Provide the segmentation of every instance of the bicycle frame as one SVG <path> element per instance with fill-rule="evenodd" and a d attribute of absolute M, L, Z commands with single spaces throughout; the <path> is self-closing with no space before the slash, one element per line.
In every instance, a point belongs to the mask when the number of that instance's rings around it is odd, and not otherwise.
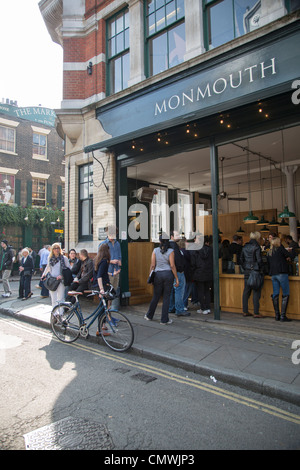
<path fill-rule="evenodd" d="M 85 325 L 86 329 L 88 330 L 98 317 L 102 317 L 103 315 L 114 311 L 115 310 L 108 310 L 107 307 L 105 299 L 102 297 L 98 305 L 94 311 L 89 315 L 86 317 L 83 316 L 83 314 L 79 301 L 77 300 L 75 306 L 74 304 L 74 308 L 77 312 L 78 313 L 80 318 L 81 326 Z M 111 324 L 111 320 L 108 316 L 108 320 Z M 111 326 L 117 326 L 112 324 Z M 89 324 L 87 322 L 90 320 Z"/>

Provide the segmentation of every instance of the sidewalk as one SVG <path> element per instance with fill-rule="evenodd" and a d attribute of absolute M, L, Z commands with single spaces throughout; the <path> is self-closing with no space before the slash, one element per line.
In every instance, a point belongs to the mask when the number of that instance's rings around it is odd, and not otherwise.
<path fill-rule="evenodd" d="M 233 384 L 266 395 L 278 398 L 300 405 L 300 364 L 296 365 L 292 363 L 292 354 L 296 352 L 291 348 L 293 340 L 300 340 L 300 322 L 295 320 L 290 323 L 275 322 L 273 318 L 254 319 L 253 317 L 244 317 L 238 314 L 221 312 L 221 321 L 214 320 L 213 313 L 207 315 L 197 314 L 194 307 L 190 308 L 191 317 L 177 317 L 171 314 L 174 323 L 167 326 L 160 324 L 160 305 L 152 321 L 143 320 L 148 307 L 148 304 L 120 308 L 126 314 L 134 326 L 135 340 L 132 349 L 128 354 L 135 354 L 165 363 L 212 378 L 212 383 L 218 381 Z M 3 290 L 1 281 L 0 286 L 0 312 L 38 325 L 42 325 L 49 328 L 51 307 L 50 299 L 41 299 L 39 289 L 35 287 L 38 283 L 37 279 L 32 279 L 32 290 L 34 295 L 27 301 L 17 300 L 19 283 L 17 278 L 10 283 L 13 293 L 12 297 L 5 299 L 1 297 Z M 88 313 L 94 310 L 96 305 L 90 300 L 82 299 L 81 304 L 84 311 Z M 90 330 L 90 341 L 101 341 L 96 336 L 96 324 Z M 296 359 L 300 359 L 300 352 L 295 354 Z"/>

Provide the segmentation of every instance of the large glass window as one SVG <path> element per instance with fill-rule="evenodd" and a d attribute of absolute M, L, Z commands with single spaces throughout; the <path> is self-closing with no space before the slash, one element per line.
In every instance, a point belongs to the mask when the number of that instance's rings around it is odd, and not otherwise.
<path fill-rule="evenodd" d="M 259 27 L 259 13 L 261 6 L 261 0 L 205 0 L 205 7 L 207 31 L 207 47 L 210 49 L 221 45 L 235 38 L 243 35 Z"/>
<path fill-rule="evenodd" d="M 93 163 L 79 167 L 79 221 L 80 225 L 79 230 L 80 238 L 91 239 L 93 234 Z"/>
<path fill-rule="evenodd" d="M 15 152 L 15 137 L 16 133 L 15 129 L 1 125 L 0 128 L 0 150 L 2 150 L 8 152 Z"/>
<path fill-rule="evenodd" d="M 46 193 L 47 181 L 42 179 L 37 178 L 33 178 L 32 181 L 32 206 L 36 206 L 45 207 L 46 205 Z"/>
<path fill-rule="evenodd" d="M 130 75 L 129 48 L 129 12 L 127 8 L 126 10 L 119 13 L 109 20 L 107 24 L 107 46 L 108 68 L 108 75 L 109 79 L 108 88 L 108 94 L 112 94 L 127 88 Z"/>
<path fill-rule="evenodd" d="M 186 50 L 184 12 L 184 0 L 146 0 L 146 27 L 148 58 L 148 70 L 150 76 L 155 75 L 176 65 L 183 62 Z"/>

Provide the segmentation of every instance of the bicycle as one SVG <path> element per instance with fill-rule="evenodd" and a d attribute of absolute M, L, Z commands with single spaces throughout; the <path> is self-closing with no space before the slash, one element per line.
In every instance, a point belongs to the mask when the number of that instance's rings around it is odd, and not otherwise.
<path fill-rule="evenodd" d="M 51 314 L 51 328 L 56 337 L 63 342 L 70 343 L 75 342 L 80 336 L 87 338 L 89 334 L 89 329 L 96 319 L 98 319 L 98 331 L 104 342 L 108 346 L 113 350 L 119 352 L 125 352 L 132 346 L 134 339 L 134 333 L 132 325 L 127 317 L 122 313 L 116 310 L 108 308 L 106 300 L 112 300 L 115 296 L 115 292 L 112 285 L 107 292 L 101 296 L 99 304 L 91 314 L 84 318 L 78 297 L 84 293 L 71 291 L 67 294 L 76 297 L 75 303 L 69 302 L 61 302 L 52 309 Z M 89 292 L 89 296 L 99 295 L 99 291 L 93 290 Z"/>

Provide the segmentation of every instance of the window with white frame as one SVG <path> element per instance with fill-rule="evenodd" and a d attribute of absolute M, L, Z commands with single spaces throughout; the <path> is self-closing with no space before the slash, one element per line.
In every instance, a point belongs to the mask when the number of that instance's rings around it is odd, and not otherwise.
<path fill-rule="evenodd" d="M 182 191 L 178 191 L 177 194 L 178 198 L 177 217 L 177 228 L 179 233 L 184 235 L 186 238 L 190 238 L 190 234 L 192 233 L 193 221 L 193 205 L 192 194 Z"/>
<path fill-rule="evenodd" d="M 16 132 L 17 131 L 13 128 L 1 125 L 0 126 L 0 151 L 16 153 L 15 152 Z"/>
<path fill-rule="evenodd" d="M 46 159 L 47 159 L 47 135 L 34 132 L 33 135 L 33 156 L 36 157 L 40 157 Z"/>
<path fill-rule="evenodd" d="M 151 238 L 150 236 L 152 242 L 158 242 L 161 231 L 169 234 L 169 219 L 168 196 L 168 189 L 166 188 L 156 186 L 152 186 L 157 190 L 157 194 L 154 195 L 151 205 Z"/>
<path fill-rule="evenodd" d="M 46 205 L 46 193 L 47 181 L 39 178 L 33 178 L 32 181 L 32 206 L 36 206 L 45 207 Z"/>

